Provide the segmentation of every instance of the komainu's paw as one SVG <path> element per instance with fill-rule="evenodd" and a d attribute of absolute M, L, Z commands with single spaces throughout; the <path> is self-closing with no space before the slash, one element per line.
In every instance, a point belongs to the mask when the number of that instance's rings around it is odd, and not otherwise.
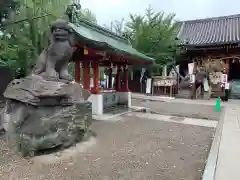
<path fill-rule="evenodd" d="M 54 70 L 53 70 L 46 72 L 45 75 L 52 78 L 59 78 L 59 77 L 58 73 Z"/>
<path fill-rule="evenodd" d="M 72 81 L 73 80 L 72 76 L 68 73 L 61 73 L 60 75 L 60 79 L 63 79 L 68 81 Z"/>

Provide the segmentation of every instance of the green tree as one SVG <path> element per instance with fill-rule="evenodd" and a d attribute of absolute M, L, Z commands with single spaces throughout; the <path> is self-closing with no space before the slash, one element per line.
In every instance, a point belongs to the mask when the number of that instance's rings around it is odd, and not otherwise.
<path fill-rule="evenodd" d="M 65 16 L 64 12 L 66 7 L 70 1 L 66 0 L 65 1 L 53 0 L 19 0 L 19 5 L 12 14 L 12 15 L 8 17 L 7 22 L 11 24 L 2 28 L 2 34 L 0 45 L 0 54 L 1 64 L 7 65 L 11 67 L 16 76 L 20 75 L 24 76 L 29 72 L 30 68 L 34 65 L 36 58 L 43 48 L 47 46 L 48 42 L 49 30 L 49 26 L 54 19 L 60 18 Z"/>
<path fill-rule="evenodd" d="M 155 69 L 159 70 L 164 65 L 173 62 L 173 59 L 182 51 L 178 47 L 178 40 L 176 40 L 178 23 L 174 19 L 176 14 L 166 14 L 163 12 L 158 12 L 154 11 L 151 7 L 148 7 L 144 15 L 132 14 L 129 15 L 129 20 L 127 21 L 121 20 L 123 21 L 113 21 L 108 29 L 120 35 L 129 40 L 134 48 L 143 53 L 155 59 L 156 64 L 154 65 Z"/>
<path fill-rule="evenodd" d="M 133 47 L 146 54 L 156 59 L 156 64 L 166 64 L 170 60 L 172 60 L 173 56 L 176 56 L 177 48 L 176 34 L 177 24 L 174 20 L 176 14 L 167 14 L 167 15 L 163 12 L 155 12 L 151 7 L 147 8 L 144 16 L 130 14 L 130 20 L 126 24 L 129 36 L 131 40 Z"/>
<path fill-rule="evenodd" d="M 24 76 L 28 74 L 34 64 L 37 57 L 44 47 L 48 46 L 49 28 L 50 24 L 57 18 L 66 18 L 66 8 L 73 0 L 67 0 L 63 1 L 57 0 L 12 0 L 7 4 L 5 4 L 4 8 L 0 7 L 0 14 L 3 18 L 0 35 L 0 66 L 10 66 L 15 76 L 19 77 Z M 84 19 L 92 22 L 97 23 L 95 14 L 86 8 L 82 10 L 79 2 L 74 2 L 73 6 L 77 5 L 77 9 L 76 13 L 78 20 Z"/>
<path fill-rule="evenodd" d="M 3 22 L 4 24 L 13 10 L 14 12 L 19 5 L 19 0 L 3 0 L 1 1 L 0 2 L 0 26 L 1 26 Z"/>
<path fill-rule="evenodd" d="M 79 15 L 80 19 L 83 19 L 92 23 L 98 24 L 97 23 L 96 15 L 90 10 L 86 8 L 87 9 L 82 9 L 84 10 L 80 11 Z"/>

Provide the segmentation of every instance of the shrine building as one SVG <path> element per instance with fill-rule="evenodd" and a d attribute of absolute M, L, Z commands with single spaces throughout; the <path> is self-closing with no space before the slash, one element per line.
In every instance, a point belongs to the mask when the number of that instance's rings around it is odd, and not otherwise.
<path fill-rule="evenodd" d="M 186 52 L 183 57 L 179 60 L 180 68 L 180 72 L 183 76 L 187 74 L 186 73 L 188 67 L 188 63 L 194 62 L 196 66 L 200 66 L 208 63 L 208 64 L 220 67 L 219 72 L 211 72 L 210 76 L 210 80 L 212 88 L 212 92 L 213 96 L 217 94 L 219 90 L 220 78 L 223 68 L 225 68 L 228 76 L 228 81 L 240 82 L 240 18 L 240 14 L 238 15 L 234 15 L 194 20 L 180 22 L 178 37 L 181 41 L 182 45 L 186 48 Z"/>
<path fill-rule="evenodd" d="M 119 109 L 120 107 L 127 108 L 131 107 L 131 93 L 128 86 L 129 66 L 143 65 L 146 66 L 152 64 L 155 60 L 135 50 L 126 40 L 103 27 L 97 25 L 84 20 L 80 20 L 78 25 L 70 23 L 70 25 L 77 35 L 78 41 L 73 59 L 75 63 L 75 82 L 79 83 L 82 82 L 84 89 L 90 90 L 91 94 L 89 99 L 92 103 L 92 113 L 96 115 L 100 115 L 114 108 Z M 100 80 L 102 80 L 102 76 L 100 76 L 100 68 L 102 72 L 109 72 L 109 84 L 108 88 L 102 87 L 100 85 Z M 93 79 L 92 88 L 90 81 L 91 77 Z M 115 81 L 111 82 L 114 75 Z"/>

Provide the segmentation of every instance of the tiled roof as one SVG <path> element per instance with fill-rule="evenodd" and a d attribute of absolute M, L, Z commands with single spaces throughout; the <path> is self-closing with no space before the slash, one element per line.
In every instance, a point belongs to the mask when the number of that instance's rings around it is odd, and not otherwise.
<path fill-rule="evenodd" d="M 153 63 L 154 59 L 143 54 L 139 52 L 135 49 L 125 40 L 121 37 L 96 24 L 93 24 L 87 21 L 82 20 L 80 21 L 79 21 L 77 25 L 75 24 L 69 23 L 69 24 L 73 29 L 78 36 L 83 40 L 86 40 L 90 47 L 98 48 L 103 49 L 107 51 L 112 51 L 120 53 L 124 55 L 132 56 L 133 57 L 144 61 L 149 63 Z"/>
<path fill-rule="evenodd" d="M 179 29 L 178 37 L 184 45 L 186 42 L 190 45 L 202 46 L 206 45 L 225 44 L 239 43 L 240 41 L 240 14 L 236 15 L 226 16 L 221 17 L 202 19 L 186 21 L 181 22 L 181 26 Z"/>

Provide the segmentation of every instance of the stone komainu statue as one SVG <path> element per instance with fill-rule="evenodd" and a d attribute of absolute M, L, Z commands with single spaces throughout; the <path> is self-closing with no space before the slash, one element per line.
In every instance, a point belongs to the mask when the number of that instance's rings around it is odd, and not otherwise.
<path fill-rule="evenodd" d="M 75 43 L 75 37 L 72 29 L 68 24 L 68 22 L 62 19 L 59 19 L 52 23 L 51 28 L 51 32 L 50 43 L 47 48 L 44 49 L 40 55 L 35 66 L 33 70 L 33 73 L 39 75 L 58 79 L 58 78 L 70 81 L 72 80 L 72 76 L 68 73 L 68 64 L 69 62 L 72 58 L 74 52 L 73 51 L 73 46 Z"/>
<path fill-rule="evenodd" d="M 78 52 L 73 52 L 74 34 L 71 28 L 65 20 L 57 20 L 52 25 L 50 43 L 48 47 L 43 50 L 39 57 L 32 74 L 24 78 L 14 80 L 9 84 L 4 93 L 6 104 L 0 115 L 0 131 L 4 132 L 9 146 L 21 152 L 23 156 L 33 156 L 40 152 L 46 151 L 50 149 L 61 148 L 66 148 L 75 144 L 91 136 L 91 132 L 90 128 L 92 117 L 92 106 L 88 99 L 91 94 L 88 90 L 83 89 L 78 83 L 69 83 L 72 78 L 67 69 L 69 61 L 79 56 Z M 84 52 L 79 51 L 80 55 Z M 59 78 L 64 79 L 62 82 Z"/>

